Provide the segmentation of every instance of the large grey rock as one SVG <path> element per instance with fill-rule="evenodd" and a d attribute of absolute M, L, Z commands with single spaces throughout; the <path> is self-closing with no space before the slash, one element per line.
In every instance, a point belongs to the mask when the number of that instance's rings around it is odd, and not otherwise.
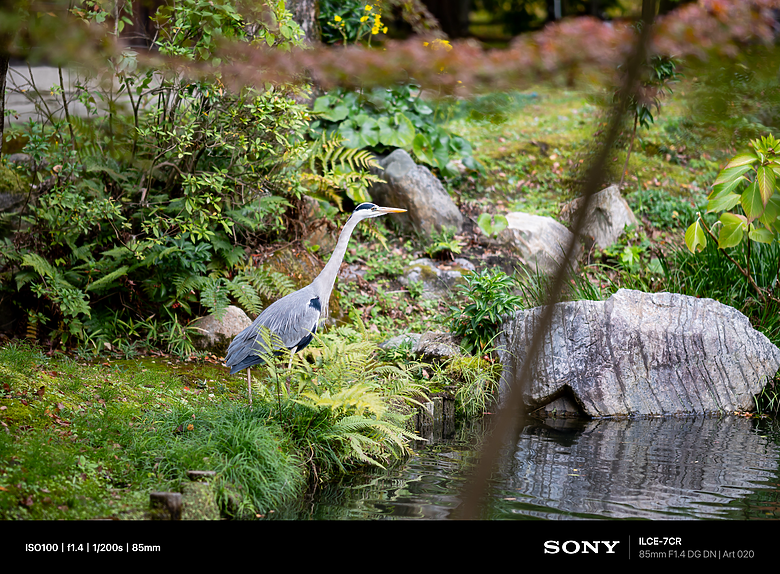
<path fill-rule="evenodd" d="M 754 397 L 780 368 L 780 350 L 751 326 L 747 318 L 737 310 L 713 300 L 668 293 L 651 294 L 622 289 L 605 301 L 577 301 L 556 304 L 551 328 L 522 391 L 526 406 L 537 409 L 566 395 L 572 398 L 584 414 L 595 417 L 630 415 L 661 415 L 749 411 L 754 408 Z M 505 398 L 510 383 L 517 379 L 543 307 L 518 312 L 504 323 L 504 331 L 499 338 L 500 355 L 503 366 L 501 394 Z"/>
<path fill-rule="evenodd" d="M 463 224 L 463 216 L 438 179 L 425 167 L 416 164 L 405 150 L 397 149 L 385 157 L 378 158 L 377 162 L 384 170 L 376 172 L 387 183 L 376 183 L 371 186 L 370 193 L 373 200 L 380 205 L 407 209 L 406 213 L 394 216 L 393 220 L 398 222 L 405 231 L 413 231 L 430 238 L 435 233 L 447 228 L 459 232 Z"/>
<path fill-rule="evenodd" d="M 533 274 L 537 269 L 541 274 L 553 275 L 563 262 L 565 251 L 572 237 L 572 233 L 563 225 L 552 218 L 520 212 L 510 212 L 506 216 L 508 226 L 499 233 L 499 240 L 515 251 L 522 261 Z M 575 259 L 571 264 L 576 269 L 576 260 L 582 252 L 582 247 L 578 242 L 575 247 Z"/>
<path fill-rule="evenodd" d="M 600 248 L 608 247 L 616 242 L 623 233 L 626 226 L 637 225 L 638 221 L 625 199 L 621 194 L 618 185 L 612 185 L 592 196 L 585 218 L 584 226 L 581 234 L 588 246 L 594 244 Z M 583 199 L 577 198 L 564 206 L 561 212 L 561 217 L 564 221 L 572 222 L 577 209 L 581 206 Z"/>
<path fill-rule="evenodd" d="M 192 324 L 196 334 L 193 338 L 194 345 L 198 348 L 223 353 L 234 337 L 253 323 L 243 310 L 238 307 L 229 305 L 219 321 L 213 314 L 195 320 Z"/>

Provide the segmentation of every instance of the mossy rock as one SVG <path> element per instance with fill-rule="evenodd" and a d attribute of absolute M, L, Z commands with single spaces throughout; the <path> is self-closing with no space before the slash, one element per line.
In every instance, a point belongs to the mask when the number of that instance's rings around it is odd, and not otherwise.
<path fill-rule="evenodd" d="M 0 192 L 15 194 L 21 194 L 25 191 L 22 177 L 4 162 L 0 162 Z"/>

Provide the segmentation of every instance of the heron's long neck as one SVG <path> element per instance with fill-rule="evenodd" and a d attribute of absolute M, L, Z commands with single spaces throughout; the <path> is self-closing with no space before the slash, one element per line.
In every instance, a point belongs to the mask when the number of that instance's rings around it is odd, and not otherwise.
<path fill-rule="evenodd" d="M 359 220 L 351 217 L 347 222 L 341 232 L 337 243 L 328 262 L 312 284 L 315 288 L 315 291 L 320 294 L 320 303 L 322 307 L 322 316 L 328 316 L 328 303 L 335 281 L 337 275 L 346 252 L 350 237 Z"/>

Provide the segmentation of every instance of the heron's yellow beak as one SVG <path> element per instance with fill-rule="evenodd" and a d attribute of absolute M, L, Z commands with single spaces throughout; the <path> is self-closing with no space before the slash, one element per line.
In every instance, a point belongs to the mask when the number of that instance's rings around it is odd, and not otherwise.
<path fill-rule="evenodd" d="M 377 206 L 377 210 L 382 212 L 383 213 L 400 213 L 405 212 L 408 210 L 404 209 L 388 207 L 381 207 Z"/>

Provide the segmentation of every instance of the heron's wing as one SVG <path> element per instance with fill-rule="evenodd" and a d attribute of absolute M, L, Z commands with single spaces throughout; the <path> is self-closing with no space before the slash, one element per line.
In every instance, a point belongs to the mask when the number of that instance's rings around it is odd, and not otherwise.
<path fill-rule="evenodd" d="M 249 327 L 236 336 L 228 348 L 225 365 L 232 367 L 238 365 L 251 356 L 260 356 L 268 352 L 267 345 L 263 342 L 262 327 L 267 327 L 278 339 L 275 346 L 290 349 L 303 348 L 311 340 L 321 313 L 320 300 L 310 285 L 278 300 L 264 310 Z"/>

